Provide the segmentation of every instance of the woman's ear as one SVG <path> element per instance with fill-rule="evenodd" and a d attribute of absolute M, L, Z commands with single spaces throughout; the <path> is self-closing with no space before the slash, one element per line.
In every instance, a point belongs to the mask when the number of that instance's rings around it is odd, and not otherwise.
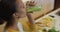
<path fill-rule="evenodd" d="M 17 13 L 14 13 L 13 16 L 14 17 L 18 18 L 19 17 Z"/>

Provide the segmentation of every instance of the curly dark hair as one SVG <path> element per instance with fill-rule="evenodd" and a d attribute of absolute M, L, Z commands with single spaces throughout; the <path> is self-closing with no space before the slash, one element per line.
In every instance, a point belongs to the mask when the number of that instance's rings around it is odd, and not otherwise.
<path fill-rule="evenodd" d="M 12 18 L 12 14 L 16 12 L 16 0 L 1 0 L 0 3 L 0 24 L 3 24 L 5 20 L 6 21 L 9 22 Z M 3 22 L 3 20 L 4 20 L 4 21 Z"/>

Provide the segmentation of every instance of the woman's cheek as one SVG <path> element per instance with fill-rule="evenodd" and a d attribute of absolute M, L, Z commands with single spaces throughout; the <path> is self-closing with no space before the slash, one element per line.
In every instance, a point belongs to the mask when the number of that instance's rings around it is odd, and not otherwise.
<path fill-rule="evenodd" d="M 26 15 L 26 10 L 25 9 L 21 9 L 20 13 L 19 14 L 20 17 L 25 17 Z"/>

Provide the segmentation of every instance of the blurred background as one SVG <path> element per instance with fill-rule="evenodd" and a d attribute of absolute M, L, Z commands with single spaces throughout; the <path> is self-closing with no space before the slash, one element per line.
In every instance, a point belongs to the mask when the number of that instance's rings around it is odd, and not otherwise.
<path fill-rule="evenodd" d="M 55 20 L 54 21 L 50 19 L 53 19 L 53 18 L 51 18 L 50 16 L 45 17 L 45 15 L 49 14 L 49 13 L 60 10 L 59 8 L 60 8 L 60 0 L 22 0 L 25 6 L 25 5 L 27 10 L 26 9 L 27 13 L 31 13 L 31 15 L 30 15 L 32 18 L 30 18 L 30 19 L 34 20 L 34 23 L 35 23 L 37 30 L 39 30 L 41 32 L 41 31 L 45 31 L 46 32 L 47 30 L 52 32 L 51 30 L 54 30 L 55 31 L 54 28 L 51 27 L 54 26 L 54 24 L 55 22 L 54 22 Z M 27 16 L 23 18 L 20 18 L 20 20 L 18 21 L 24 22 L 26 23 L 29 24 L 29 22 L 33 22 L 29 20 L 29 17 Z M 4 28 L 5 25 L 5 23 L 4 24 L 0 25 L 0 32 L 2 32 Z M 48 30 L 49 28 L 52 28 L 52 29 Z M 43 18 L 43 19 L 40 19 L 40 18 Z M 38 19 L 40 19 L 39 21 Z M 60 23 L 58 25 L 60 25 Z M 37 27 L 39 27 L 38 29 Z M 54 17 L 54 16 L 51 16 Z M 58 28 L 57 28 L 58 31 Z M 47 24 L 45 25 L 45 24 Z M 49 25 L 51 25 L 49 26 Z M 48 28 L 46 29 L 46 28 Z M 32 18 L 33 18 L 33 19 Z M 55 18 L 54 18 L 55 19 Z M 58 22 L 58 21 L 57 21 Z M 47 23 L 48 22 L 48 23 Z M 60 26 L 59 27 L 60 27 Z"/>

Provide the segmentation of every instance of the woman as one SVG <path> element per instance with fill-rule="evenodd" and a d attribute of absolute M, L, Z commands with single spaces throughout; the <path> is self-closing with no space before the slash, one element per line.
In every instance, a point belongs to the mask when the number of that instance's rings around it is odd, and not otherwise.
<path fill-rule="evenodd" d="M 23 27 L 22 30 L 19 31 L 19 30 L 17 26 L 18 22 L 17 22 L 19 18 L 24 17 L 26 16 L 25 7 L 21 0 L 1 0 L 0 3 L 0 24 L 3 24 L 5 20 L 5 22 L 7 22 L 4 32 L 8 31 L 9 32 L 23 32 Z M 22 28 L 21 22 L 20 25 Z"/>

